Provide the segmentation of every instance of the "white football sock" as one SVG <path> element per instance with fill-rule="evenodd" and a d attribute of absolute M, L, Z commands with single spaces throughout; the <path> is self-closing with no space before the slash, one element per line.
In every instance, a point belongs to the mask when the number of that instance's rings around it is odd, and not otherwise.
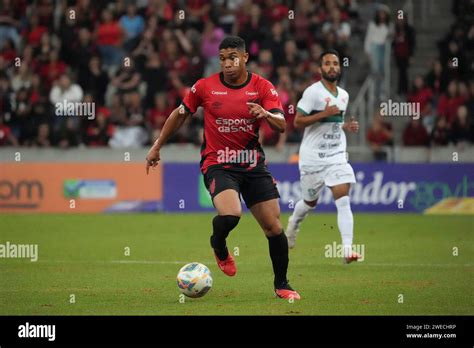
<path fill-rule="evenodd" d="M 341 234 L 344 250 L 344 254 L 346 257 L 351 255 L 352 250 L 353 234 L 353 227 L 354 223 L 353 220 L 353 216 L 350 205 L 350 201 L 349 196 L 344 196 L 334 201 L 337 208 L 337 217 L 338 227 Z"/>
<path fill-rule="evenodd" d="M 297 224 L 298 226 L 304 218 L 305 218 L 308 213 L 313 207 L 307 205 L 305 201 L 304 200 L 300 200 L 296 203 L 291 219 L 292 217 L 292 222 Z"/>

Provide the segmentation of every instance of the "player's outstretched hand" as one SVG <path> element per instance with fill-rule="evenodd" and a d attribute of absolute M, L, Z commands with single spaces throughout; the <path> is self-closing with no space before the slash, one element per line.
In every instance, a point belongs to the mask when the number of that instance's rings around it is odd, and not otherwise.
<path fill-rule="evenodd" d="M 359 130 L 359 125 L 358 121 L 356 121 L 352 116 L 350 122 L 346 122 L 344 125 L 346 130 L 352 133 L 357 133 Z"/>
<path fill-rule="evenodd" d="M 152 147 L 149 151 L 146 157 L 146 173 L 148 176 L 149 170 L 149 168 L 152 167 L 152 168 L 156 167 L 160 159 L 160 154 L 159 149 Z"/>
<path fill-rule="evenodd" d="M 326 116 L 329 117 L 335 115 L 337 115 L 341 113 L 341 110 L 335 105 L 333 105 L 329 106 L 329 101 L 327 101 L 324 112 L 325 112 Z"/>
<path fill-rule="evenodd" d="M 247 104 L 250 114 L 256 117 L 257 119 L 264 118 L 268 117 L 268 113 L 263 107 L 258 104 L 250 102 L 245 103 Z"/>

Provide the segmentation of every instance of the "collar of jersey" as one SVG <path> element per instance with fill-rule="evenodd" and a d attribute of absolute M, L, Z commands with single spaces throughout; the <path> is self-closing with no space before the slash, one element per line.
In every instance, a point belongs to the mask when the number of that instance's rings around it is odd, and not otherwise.
<path fill-rule="evenodd" d="M 336 98 L 338 97 L 338 89 L 336 85 L 336 94 L 335 94 L 327 88 L 327 87 L 323 82 L 321 79 L 321 83 L 326 90 L 333 96 Z"/>
<path fill-rule="evenodd" d="M 220 72 L 219 77 L 222 84 L 226 87 L 232 89 L 239 89 L 245 87 L 250 81 L 252 77 L 252 72 L 251 74 L 248 70 L 248 76 L 246 81 L 243 83 L 239 85 L 231 85 L 225 82 L 223 72 Z"/>

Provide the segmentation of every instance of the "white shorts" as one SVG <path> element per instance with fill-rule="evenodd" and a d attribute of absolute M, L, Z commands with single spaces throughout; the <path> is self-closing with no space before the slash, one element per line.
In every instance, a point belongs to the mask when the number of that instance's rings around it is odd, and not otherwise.
<path fill-rule="evenodd" d="M 355 176 L 353 169 L 349 163 L 342 163 L 340 164 L 334 164 L 322 166 L 320 169 L 312 171 L 301 171 L 300 181 L 302 192 L 302 196 L 305 201 L 316 201 L 325 185 L 330 187 L 346 183 L 356 183 Z"/>

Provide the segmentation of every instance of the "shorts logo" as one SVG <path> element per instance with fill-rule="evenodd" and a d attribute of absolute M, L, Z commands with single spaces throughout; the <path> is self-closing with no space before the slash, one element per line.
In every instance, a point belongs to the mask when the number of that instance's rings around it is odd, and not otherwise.
<path fill-rule="evenodd" d="M 213 194 L 214 194 L 216 185 L 215 181 L 215 177 L 214 179 L 212 179 L 210 186 L 210 193 Z"/>

